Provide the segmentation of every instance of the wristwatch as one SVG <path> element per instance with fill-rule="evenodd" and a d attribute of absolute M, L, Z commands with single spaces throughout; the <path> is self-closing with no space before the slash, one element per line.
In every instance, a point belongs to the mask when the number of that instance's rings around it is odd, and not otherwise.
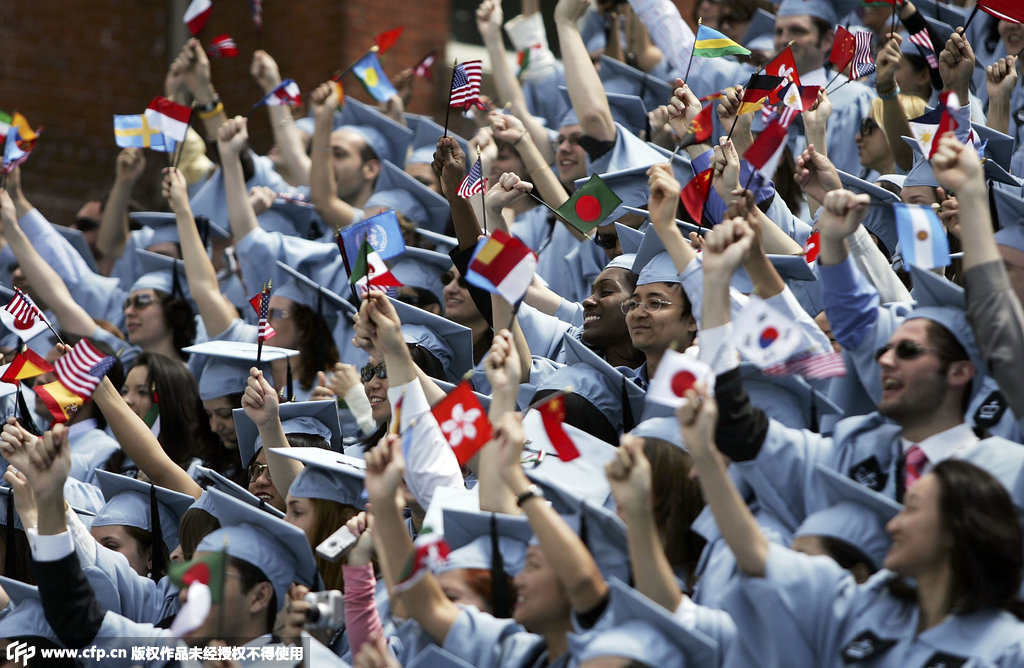
<path fill-rule="evenodd" d="M 538 498 L 543 499 L 544 495 L 542 490 L 532 483 L 527 489 L 516 497 L 516 505 L 521 508 L 525 502 L 533 498 Z"/>

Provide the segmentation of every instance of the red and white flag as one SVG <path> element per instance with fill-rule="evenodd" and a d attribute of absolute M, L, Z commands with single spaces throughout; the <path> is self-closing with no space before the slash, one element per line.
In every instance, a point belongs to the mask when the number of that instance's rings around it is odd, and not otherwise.
<path fill-rule="evenodd" d="M 776 119 L 763 130 L 745 152 L 743 157 L 768 180 L 772 179 L 786 144 L 787 129 Z"/>
<path fill-rule="evenodd" d="M 647 398 L 655 403 L 676 408 L 686 404 L 685 394 L 688 389 L 695 389 L 696 382 L 702 382 L 713 392 L 715 377 L 712 368 L 694 356 L 668 349 L 662 359 L 648 389 Z"/>
<path fill-rule="evenodd" d="M 222 34 L 213 39 L 210 46 L 207 50 L 208 55 L 215 58 L 225 58 L 236 57 L 238 53 L 237 43 L 227 34 Z"/>
<path fill-rule="evenodd" d="M 205 25 L 209 18 L 212 11 L 212 4 L 211 0 L 192 0 L 185 13 L 183 20 L 187 25 L 190 32 L 193 36 L 197 35 Z"/>
<path fill-rule="evenodd" d="M 413 68 L 414 76 L 427 79 L 428 81 L 432 81 L 431 72 L 431 68 L 436 59 L 436 51 L 432 51 L 425 55 Z"/>
<path fill-rule="evenodd" d="M 0 310 L 0 320 L 9 330 L 13 332 L 22 340 L 26 342 L 48 328 L 44 317 L 41 311 L 21 289 L 15 288 L 15 294 L 9 303 Z"/>
<path fill-rule="evenodd" d="M 434 532 L 427 526 L 417 537 L 413 544 L 413 551 L 410 555 L 399 577 L 399 582 L 393 587 L 396 592 L 406 591 L 420 581 L 427 573 L 436 569 L 447 562 L 450 548 L 444 537 Z"/>
<path fill-rule="evenodd" d="M 815 262 L 820 252 L 820 232 L 816 229 L 808 238 L 805 243 L 803 250 L 805 259 L 808 264 Z"/>
<path fill-rule="evenodd" d="M 535 408 L 540 412 L 546 435 L 558 454 L 560 461 L 567 462 L 580 457 L 578 449 L 563 427 L 565 416 L 565 403 L 564 394 L 559 392 L 549 398 Z"/>
<path fill-rule="evenodd" d="M 269 323 L 268 319 L 270 295 L 270 287 L 265 287 L 261 292 L 249 300 L 250 305 L 254 308 L 258 316 L 258 342 L 264 341 L 274 336 L 276 332 Z"/>
<path fill-rule="evenodd" d="M 191 107 L 179 104 L 161 96 L 157 96 L 151 100 L 144 113 L 146 120 L 150 127 L 161 132 L 166 137 L 182 143 L 185 139 L 192 111 Z"/>
<path fill-rule="evenodd" d="M 432 413 L 449 444 L 452 448 L 460 465 L 464 467 L 476 453 L 491 438 L 492 430 L 486 411 L 474 394 L 468 381 L 463 381 L 440 402 L 432 408 Z"/>
<path fill-rule="evenodd" d="M 88 339 L 81 339 L 70 352 L 58 359 L 54 365 L 57 378 L 70 390 L 84 399 L 88 400 L 106 373 L 114 363 L 115 359 L 102 353 L 93 346 Z"/>
<path fill-rule="evenodd" d="M 298 106 L 302 104 L 299 87 L 292 79 L 286 79 L 271 91 L 258 102 L 256 106 L 263 104 L 270 106 Z"/>

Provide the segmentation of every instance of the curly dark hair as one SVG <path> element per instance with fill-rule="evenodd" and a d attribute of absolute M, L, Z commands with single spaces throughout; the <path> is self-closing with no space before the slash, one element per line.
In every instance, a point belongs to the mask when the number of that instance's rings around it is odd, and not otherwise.
<path fill-rule="evenodd" d="M 298 349 L 302 355 L 298 377 L 299 385 L 304 390 L 309 390 L 315 384 L 317 372 L 332 368 L 339 360 L 339 354 L 331 332 L 323 317 L 312 309 L 296 302 L 291 312 L 299 334 Z"/>
<path fill-rule="evenodd" d="M 181 349 L 192 345 L 195 341 L 196 333 L 195 313 L 188 301 L 184 299 L 159 290 L 154 290 L 160 301 L 160 305 L 168 328 L 172 333 L 172 342 L 181 359 L 187 359 L 187 354 L 181 352 Z"/>

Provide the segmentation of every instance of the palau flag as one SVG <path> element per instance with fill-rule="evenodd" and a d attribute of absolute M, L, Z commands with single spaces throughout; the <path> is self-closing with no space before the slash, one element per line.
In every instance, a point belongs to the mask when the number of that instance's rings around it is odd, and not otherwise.
<path fill-rule="evenodd" d="M 379 62 L 376 52 L 371 51 L 358 61 L 352 68 L 353 73 L 357 76 L 371 96 L 379 102 L 385 102 L 398 93 L 388 79 Z"/>

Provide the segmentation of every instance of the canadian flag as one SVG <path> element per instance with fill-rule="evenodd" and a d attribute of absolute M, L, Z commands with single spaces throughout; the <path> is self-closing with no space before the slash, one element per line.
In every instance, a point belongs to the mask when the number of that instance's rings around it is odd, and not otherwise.
<path fill-rule="evenodd" d="M 651 401 L 675 408 L 682 406 L 687 402 L 685 395 L 686 391 L 695 387 L 698 382 L 704 383 L 712 391 L 714 386 L 715 376 L 710 367 L 692 355 L 668 350 L 662 358 L 649 388 L 647 397 Z"/>

